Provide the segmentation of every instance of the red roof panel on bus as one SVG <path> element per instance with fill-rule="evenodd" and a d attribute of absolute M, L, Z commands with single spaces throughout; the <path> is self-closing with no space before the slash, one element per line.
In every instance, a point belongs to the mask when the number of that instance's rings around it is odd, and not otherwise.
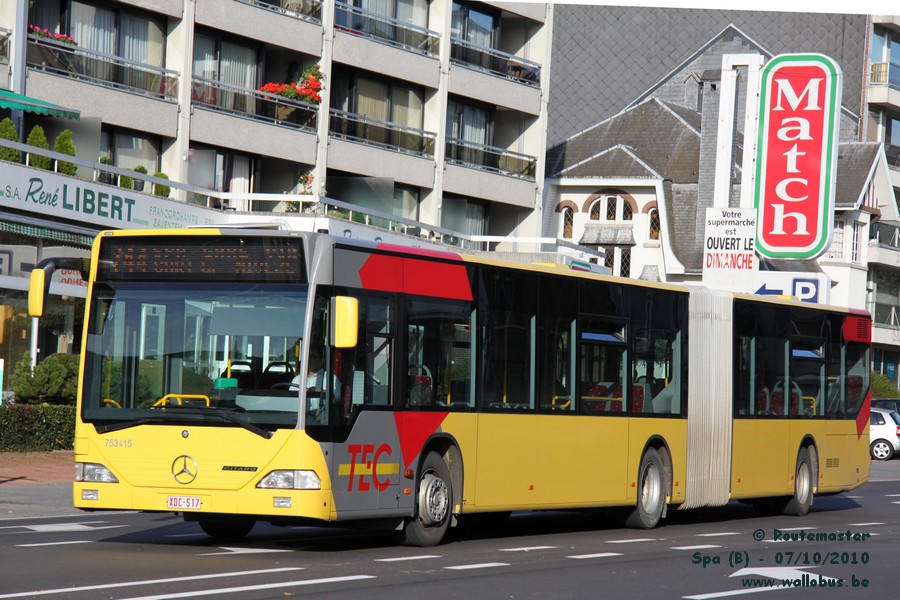
<path fill-rule="evenodd" d="M 390 255 L 372 254 L 366 260 L 359 272 L 361 284 L 364 289 L 397 292 L 444 298 L 472 301 L 473 297 L 465 265 Z M 448 253 L 435 253 L 445 257 Z"/>

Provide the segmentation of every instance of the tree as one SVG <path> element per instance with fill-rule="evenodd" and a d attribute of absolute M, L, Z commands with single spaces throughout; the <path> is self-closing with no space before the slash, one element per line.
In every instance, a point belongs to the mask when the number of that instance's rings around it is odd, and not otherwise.
<path fill-rule="evenodd" d="M 900 397 L 900 391 L 889 377 L 873 371 L 871 379 L 871 386 L 872 398 L 895 398 Z"/>
<path fill-rule="evenodd" d="M 70 129 L 65 129 L 55 139 L 53 151 L 75 157 L 76 149 L 72 139 L 72 133 Z M 68 175 L 75 175 L 77 168 L 75 164 L 67 162 L 59 161 L 57 165 L 58 172 Z"/>
<path fill-rule="evenodd" d="M 31 146 L 42 149 L 49 150 L 49 144 L 45 132 L 41 126 L 35 125 L 30 132 L 27 138 L 26 143 Z M 33 167 L 48 170 L 52 170 L 52 159 L 48 157 L 32 153 L 29 158 L 29 165 Z"/>
<path fill-rule="evenodd" d="M 18 133 L 12 120 L 8 116 L 0 122 L 0 138 L 15 142 L 19 141 Z M 12 162 L 20 162 L 20 151 L 15 149 L 9 148 L 4 146 L 0 148 L 0 159 Z"/>
<path fill-rule="evenodd" d="M 30 354 L 26 352 L 16 364 L 11 377 L 11 383 L 17 403 L 38 404 L 42 403 L 61 404 L 75 404 L 77 389 L 79 362 L 79 356 L 72 354 L 52 354 L 39 363 L 32 372 L 30 365 Z"/>

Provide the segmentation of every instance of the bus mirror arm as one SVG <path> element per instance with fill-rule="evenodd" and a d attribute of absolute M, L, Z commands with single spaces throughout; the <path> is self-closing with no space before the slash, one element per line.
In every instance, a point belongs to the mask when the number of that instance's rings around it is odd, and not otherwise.
<path fill-rule="evenodd" d="M 57 269 L 67 269 L 79 271 L 83 280 L 87 280 L 90 266 L 90 259 L 71 257 L 46 258 L 37 264 L 32 271 L 30 276 L 28 305 L 30 317 L 39 317 L 43 315 L 49 292 L 50 283 L 54 274 Z"/>

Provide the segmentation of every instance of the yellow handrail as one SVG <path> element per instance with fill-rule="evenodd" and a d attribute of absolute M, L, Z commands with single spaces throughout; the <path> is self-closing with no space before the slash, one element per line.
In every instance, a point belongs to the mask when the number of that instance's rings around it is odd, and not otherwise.
<path fill-rule="evenodd" d="M 178 405 L 182 405 L 184 400 L 191 399 L 199 399 L 205 401 L 206 407 L 210 406 L 210 399 L 208 396 L 200 394 L 178 394 L 172 393 L 164 396 L 154 403 L 150 408 L 155 408 L 159 406 L 163 406 L 169 404 L 170 399 L 176 399 Z"/>

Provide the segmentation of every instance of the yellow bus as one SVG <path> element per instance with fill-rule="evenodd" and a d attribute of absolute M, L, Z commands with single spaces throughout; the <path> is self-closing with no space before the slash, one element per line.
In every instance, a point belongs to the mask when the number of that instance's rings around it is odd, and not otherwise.
<path fill-rule="evenodd" d="M 426 546 L 439 544 L 461 516 L 527 510 L 629 507 L 628 526 L 654 528 L 669 509 L 714 506 L 741 499 L 766 512 L 806 515 L 816 495 L 852 490 L 868 479 L 870 319 L 867 313 L 688 286 L 654 284 L 547 266 L 507 263 L 446 252 L 348 240 L 315 233 L 224 229 L 103 232 L 95 239 L 90 260 L 48 259 L 33 270 L 29 300 L 30 314 L 40 316 L 54 268 L 81 268 L 88 283 L 75 438 L 74 506 L 86 510 L 176 511 L 217 539 L 240 539 L 259 521 L 280 525 L 319 524 L 391 528 L 402 543 Z"/>

